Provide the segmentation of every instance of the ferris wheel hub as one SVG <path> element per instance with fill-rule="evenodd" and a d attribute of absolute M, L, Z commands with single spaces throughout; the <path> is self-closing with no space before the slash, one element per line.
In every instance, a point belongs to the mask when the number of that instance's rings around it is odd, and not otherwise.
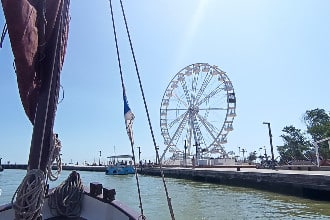
<path fill-rule="evenodd" d="M 195 105 L 191 105 L 188 109 L 188 110 L 191 114 L 195 115 L 199 113 L 199 106 Z"/>

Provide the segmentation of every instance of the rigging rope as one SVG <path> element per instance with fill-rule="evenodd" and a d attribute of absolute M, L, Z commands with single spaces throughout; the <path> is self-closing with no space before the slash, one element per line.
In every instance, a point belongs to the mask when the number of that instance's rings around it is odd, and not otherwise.
<path fill-rule="evenodd" d="M 1 37 L 0 42 L 0 48 L 4 47 L 3 46 L 4 39 L 7 32 L 8 32 L 7 23 L 4 24 L 6 25 L 4 25 Z"/>
<path fill-rule="evenodd" d="M 124 18 L 127 35 L 129 40 L 130 46 L 131 51 L 135 66 L 136 72 L 138 79 L 141 92 L 143 99 L 149 125 L 149 128 L 152 136 L 154 147 L 156 153 L 156 157 L 159 162 L 161 175 L 167 199 L 168 205 L 170 212 L 172 220 L 174 220 L 175 219 L 170 197 L 167 188 L 163 170 L 158 151 L 158 148 L 155 139 L 153 129 L 151 123 L 149 112 L 146 101 L 143 88 L 142 85 L 140 76 L 134 51 L 130 35 L 128 28 L 127 22 L 124 9 L 122 2 L 122 0 L 120 0 L 123 18 Z"/>
<path fill-rule="evenodd" d="M 113 1 L 109 0 L 111 13 L 112 22 L 113 30 L 115 41 L 116 47 L 117 59 L 119 67 L 121 82 L 124 95 L 125 94 L 125 90 L 123 76 L 120 58 L 119 51 L 118 43 L 115 25 L 113 11 L 112 2 Z M 139 206 L 141 213 L 141 215 L 142 219 L 146 219 L 143 213 L 143 209 L 141 195 L 140 189 L 139 180 L 137 173 L 135 157 L 134 148 L 133 138 L 128 138 L 130 139 L 131 147 L 133 158 L 133 164 L 135 168 L 135 175 L 137 186 L 138 193 L 139 199 Z"/>
<path fill-rule="evenodd" d="M 58 179 L 60 172 L 61 174 L 62 169 L 61 154 L 60 155 L 61 147 L 62 147 L 61 142 L 58 138 L 58 134 L 54 134 L 50 144 L 50 155 L 47 167 L 47 176 L 50 181 L 55 181 Z M 52 166 L 54 162 L 55 160 L 56 162 L 57 170 L 54 174 L 52 171 Z"/>

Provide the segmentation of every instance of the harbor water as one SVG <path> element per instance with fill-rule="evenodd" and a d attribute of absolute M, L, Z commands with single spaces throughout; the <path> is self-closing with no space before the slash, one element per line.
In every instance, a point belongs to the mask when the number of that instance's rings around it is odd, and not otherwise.
<path fill-rule="evenodd" d="M 168 189 L 170 195 L 176 220 L 194 220 L 243 219 L 330 219 L 330 203 L 299 198 L 250 189 L 237 187 L 232 187 L 214 184 L 196 182 L 180 179 L 175 179 L 167 178 L 166 181 Z M 136 180 L 133 175 L 123 176 L 112 176 L 106 175 L 102 172 L 95 172 L 79 171 L 83 182 L 87 187 L 92 182 L 98 182 L 102 183 L 104 187 L 116 189 L 116 198 L 139 212 L 139 204 Z M 144 213 L 148 219 L 155 220 L 169 220 L 170 216 L 164 189 L 162 180 L 158 177 L 143 176 L 139 175 L 141 194 Z M 26 172 L 25 170 L 7 169 L 0 173 L 0 204 L 9 203 Z M 55 182 L 50 182 L 50 188 L 58 185 L 67 178 L 71 171 L 63 171 L 59 179 Z"/>

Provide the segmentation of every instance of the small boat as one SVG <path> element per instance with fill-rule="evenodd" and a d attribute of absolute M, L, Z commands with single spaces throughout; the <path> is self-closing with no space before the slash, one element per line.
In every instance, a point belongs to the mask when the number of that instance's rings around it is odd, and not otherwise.
<path fill-rule="evenodd" d="M 107 157 L 110 159 L 109 164 L 109 165 L 106 169 L 105 174 L 108 175 L 122 175 L 135 174 L 135 169 L 133 165 L 132 156 L 130 155 L 116 155 L 118 156 L 113 156 Z"/>

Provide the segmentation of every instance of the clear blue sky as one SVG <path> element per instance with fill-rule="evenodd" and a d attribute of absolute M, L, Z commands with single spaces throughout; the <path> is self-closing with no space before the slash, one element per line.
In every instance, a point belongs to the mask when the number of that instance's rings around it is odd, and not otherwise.
<path fill-rule="evenodd" d="M 234 130 L 229 135 L 225 150 L 238 152 L 238 147 L 246 148 L 249 153 L 265 145 L 269 151 L 268 128 L 261 122 L 266 121 L 271 123 L 274 146 L 282 145 L 281 132 L 284 126 L 293 125 L 305 131 L 301 118 L 305 111 L 317 108 L 330 109 L 329 93 L 330 73 L 330 1 L 279 0 L 275 1 L 261 0 L 250 1 L 244 0 L 223 1 L 219 0 L 141 0 L 139 1 L 124 1 L 127 18 L 155 134 L 161 153 L 165 148 L 159 125 L 159 110 L 162 97 L 169 82 L 179 70 L 193 63 L 204 62 L 218 66 L 227 73 L 235 89 L 237 101 L 237 116 L 234 121 Z M 62 153 L 64 162 L 78 162 L 98 160 L 100 150 L 103 160 L 114 153 L 114 145 L 116 154 L 127 154 L 131 152 L 124 124 L 122 94 L 113 38 L 109 1 L 100 1 L 72 0 L 71 5 L 71 23 L 66 58 L 61 76 L 65 94 L 64 100 L 58 107 L 55 128 L 63 144 Z M 19 98 L 15 74 L 12 66 L 13 60 L 8 35 L 4 44 L 4 48 L 0 49 L 0 155 L 4 162 L 27 163 L 32 132 L 32 127 L 25 115 Z M 135 147 L 141 146 L 142 158 L 154 160 L 155 154 L 132 61 L 127 47 L 128 42 L 124 34 L 124 27 L 122 23 L 117 25 L 120 43 L 128 101 L 136 117 L 134 124 Z M 118 1 L 114 1 L 115 13 L 118 22 L 119 8 Z M 0 26 L 4 25 L 4 18 L 1 11 L 0 18 Z"/>

